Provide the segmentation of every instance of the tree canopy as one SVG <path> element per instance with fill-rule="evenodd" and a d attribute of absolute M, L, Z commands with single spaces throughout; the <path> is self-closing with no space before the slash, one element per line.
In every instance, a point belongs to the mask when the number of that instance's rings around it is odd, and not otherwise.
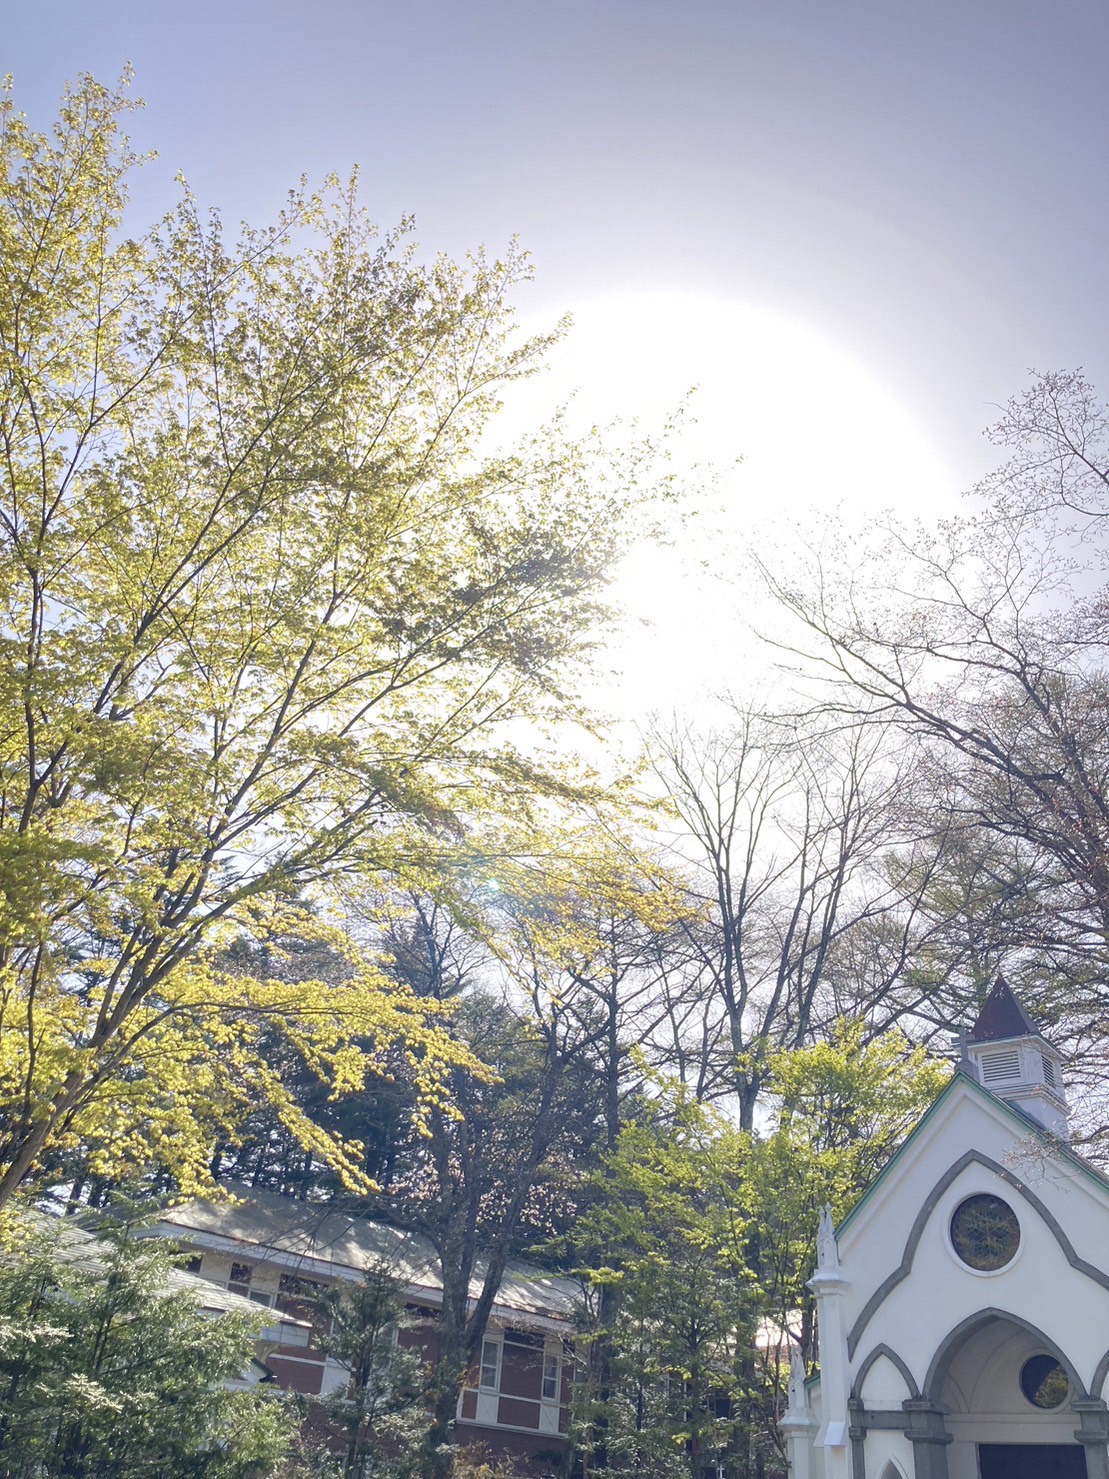
<path fill-rule="evenodd" d="M 65 95 L 53 135 L 35 133 L 5 94 L 0 114 L 0 1204 L 48 1181 L 73 1210 L 106 1206 L 124 1182 L 161 1198 L 238 1180 L 421 1230 L 435 1248 L 443 1285 L 432 1359 L 385 1360 L 400 1296 L 388 1270 L 323 1302 L 331 1349 L 353 1376 L 332 1417 L 346 1432 L 345 1471 L 457 1473 L 450 1434 L 510 1256 L 537 1246 L 583 1279 L 577 1454 L 587 1472 L 749 1476 L 776 1462 L 787 1342 L 814 1351 L 809 1275 L 819 1207 L 843 1213 L 900 1142 L 947 1074 L 920 1043 L 954 1024 L 1001 966 L 1032 985 L 1031 1007 L 1109 1053 L 1109 745 L 1106 741 L 1106 416 L 1080 376 L 1047 376 L 1010 405 L 995 434 L 1015 455 L 964 517 L 927 530 L 892 523 L 872 548 L 817 552 L 806 571 L 762 572 L 803 631 L 795 646 L 826 681 L 789 714 L 734 701 L 720 730 L 657 724 L 642 766 L 654 794 L 649 809 L 572 758 L 568 729 L 592 723 L 580 693 L 611 612 L 605 582 L 666 491 L 650 439 L 612 453 L 595 434 L 573 440 L 558 417 L 508 448 L 495 441 L 502 394 L 540 368 L 553 336 L 520 337 L 511 300 L 530 269 L 518 247 L 457 262 L 420 253 L 409 221 L 381 232 L 360 206 L 356 179 L 296 189 L 273 224 L 230 232 L 188 194 L 149 230 L 130 226 L 126 92 L 85 79 Z M 259 1419 L 254 1448 L 224 1440 L 236 1325 L 206 1344 L 158 1283 L 165 1266 L 122 1242 L 96 1280 L 63 1268 L 45 1244 L 0 1263 L 0 1374 L 10 1381 L 0 1443 L 24 1441 L 31 1472 L 131 1472 L 128 1444 L 110 1451 L 110 1423 L 133 1415 L 168 1472 L 244 1472 L 280 1449 L 278 1427 Z M 186 1387 L 200 1442 L 148 1416 Z M 91 1328 L 112 1335 L 108 1366 L 84 1355 Z M 159 1364 L 152 1337 L 179 1347 L 177 1364 Z M 118 1383 L 149 1360 L 149 1382 Z"/>
<path fill-rule="evenodd" d="M 913 777 L 902 804 L 920 819 L 934 859 L 921 899 L 932 924 L 908 969 L 939 1016 L 971 997 L 981 1000 L 1001 967 L 1026 996 L 1031 1010 L 1070 1041 L 1075 1068 L 1093 1089 L 1104 1073 L 1109 982 L 1105 947 L 1109 934 L 1109 728 L 1106 721 L 1107 502 L 1109 479 L 1109 414 L 1081 373 L 1042 374 L 1009 402 L 990 435 L 1008 459 L 972 491 L 966 512 L 930 525 L 892 518 L 872 541 L 850 551 L 835 540 L 794 571 L 763 572 L 798 624 L 790 645 L 822 680 L 824 712 L 879 726 L 906 758 Z"/>
<path fill-rule="evenodd" d="M 642 448 L 614 461 L 550 428 L 507 453 L 481 450 L 501 389 L 538 366 L 548 341 L 513 336 L 510 297 L 528 269 L 516 247 L 502 259 L 422 260 L 406 224 L 380 234 L 358 204 L 356 182 L 294 191 L 275 224 L 230 236 L 189 196 L 145 234 L 127 234 L 127 176 L 140 163 L 121 129 L 126 98 L 88 78 L 65 96 L 54 136 L 34 132 L 6 98 L 0 140 L 0 1153 L 0 1201 L 43 1160 L 80 1136 L 109 1168 L 157 1147 L 185 1188 L 204 1180 L 208 1141 L 261 1097 L 349 1177 L 359 1173 L 339 1142 L 304 1119 L 259 1050 L 260 1036 L 276 1026 L 336 1093 L 359 1083 L 386 1046 L 404 1045 L 424 1098 L 434 1100 L 459 1049 L 440 1030 L 435 1010 L 347 944 L 350 972 L 340 984 L 249 978 L 222 965 L 228 943 L 285 932 L 336 878 L 419 879 L 470 819 L 519 813 L 531 797 L 576 794 L 567 770 L 543 765 L 522 735 L 579 715 L 575 684 L 604 620 L 603 585 L 641 495 Z"/>
<path fill-rule="evenodd" d="M 0 1446 L 4 1474 L 13 1479 L 73 1478 L 134 1479 L 156 1473 L 162 1479 L 247 1479 L 275 1472 L 292 1437 L 291 1417 L 269 1393 L 246 1381 L 262 1316 L 230 1311 L 213 1317 L 202 1310 L 202 1283 L 190 1289 L 174 1271 L 171 1255 L 160 1241 L 139 1238 L 124 1224 L 107 1229 L 97 1241 L 68 1224 L 8 1217 L 0 1228 Z"/>

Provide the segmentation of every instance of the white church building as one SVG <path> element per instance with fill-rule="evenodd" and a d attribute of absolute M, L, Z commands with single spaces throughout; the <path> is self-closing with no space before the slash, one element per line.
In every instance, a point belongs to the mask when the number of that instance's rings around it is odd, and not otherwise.
<path fill-rule="evenodd" d="M 906 1141 L 837 1230 L 826 1212 L 820 1228 L 817 1269 L 810 1284 L 817 1301 L 819 1374 L 808 1379 L 796 1357 L 784 1425 L 794 1479 L 1109 1479 L 1109 1179 L 1070 1149 L 1059 1053 L 1040 1034 L 1003 980 L 997 981 L 966 1041 L 960 1068 Z"/>

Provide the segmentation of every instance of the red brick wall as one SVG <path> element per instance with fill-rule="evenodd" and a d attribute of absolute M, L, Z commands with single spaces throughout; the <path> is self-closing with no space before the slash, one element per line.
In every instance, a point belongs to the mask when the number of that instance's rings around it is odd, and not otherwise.
<path fill-rule="evenodd" d="M 544 1479 L 545 1475 L 562 1476 L 567 1445 L 565 1441 L 552 1435 L 501 1432 L 494 1428 L 474 1425 L 456 1428 L 456 1442 L 461 1446 L 476 1442 L 490 1452 L 493 1457 L 508 1457 L 518 1462 L 520 1474 L 530 1479 Z"/>
<path fill-rule="evenodd" d="M 271 1354 L 266 1357 L 266 1365 L 273 1371 L 277 1384 L 281 1387 L 305 1394 L 314 1395 L 319 1394 L 322 1386 L 323 1368 L 322 1360 L 315 1362 L 283 1356 L 279 1354 Z"/>

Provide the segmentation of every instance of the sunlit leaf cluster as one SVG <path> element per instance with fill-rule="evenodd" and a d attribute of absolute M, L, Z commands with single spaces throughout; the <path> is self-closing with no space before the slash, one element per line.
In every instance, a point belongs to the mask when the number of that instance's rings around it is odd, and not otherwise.
<path fill-rule="evenodd" d="M 575 683 L 605 617 L 602 586 L 648 483 L 649 448 L 608 458 L 553 426 L 511 450 L 491 452 L 487 428 L 504 387 L 537 368 L 547 341 L 513 334 L 510 296 L 529 269 L 520 251 L 458 263 L 419 255 L 407 225 L 380 234 L 357 201 L 357 181 L 294 191 L 274 225 L 230 234 L 189 195 L 145 235 L 128 234 L 127 177 L 138 162 L 120 129 L 127 101 L 87 78 L 65 98 L 54 136 L 35 133 L 7 99 L 0 138 L 0 1088 L 0 1195 L 80 1136 L 105 1170 L 148 1141 L 187 1185 L 200 1176 L 213 1123 L 230 1126 L 244 1103 L 268 1097 L 315 1152 L 350 1172 L 342 1146 L 311 1130 L 258 1050 L 259 1023 L 277 1024 L 336 1093 L 358 1083 L 384 1043 L 404 1043 L 423 1094 L 438 1096 L 453 1048 L 426 1004 L 364 960 L 340 987 L 248 982 L 221 964 L 220 947 L 265 929 L 284 903 L 306 897 L 327 916 L 329 887 L 354 877 L 399 887 L 426 878 L 475 816 L 518 816 L 530 797 L 579 795 L 578 779 L 542 758 L 531 738 L 580 715 Z"/>

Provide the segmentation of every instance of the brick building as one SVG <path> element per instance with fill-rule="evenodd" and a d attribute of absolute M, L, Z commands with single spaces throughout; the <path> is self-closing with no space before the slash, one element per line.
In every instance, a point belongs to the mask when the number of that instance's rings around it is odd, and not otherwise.
<path fill-rule="evenodd" d="M 400 1282 L 411 1319 L 398 1333 L 398 1344 L 417 1348 L 432 1362 L 437 1354 L 436 1324 L 442 1300 L 442 1283 L 435 1251 L 427 1240 L 380 1223 L 352 1218 L 329 1208 L 247 1188 L 233 1188 L 235 1202 L 195 1200 L 167 1210 L 154 1230 L 192 1252 L 189 1270 L 234 1295 L 274 1310 L 274 1321 L 264 1330 L 265 1362 L 278 1384 L 309 1396 L 332 1394 L 346 1382 L 344 1367 L 320 1351 L 313 1325 L 314 1307 L 322 1291 L 340 1280 L 359 1280 L 367 1269 L 383 1261 Z M 571 1375 L 568 1357 L 574 1284 L 519 1262 L 510 1261 L 491 1315 L 480 1358 L 460 1398 L 456 1423 L 456 1442 L 481 1441 L 492 1453 L 512 1456 L 521 1475 L 561 1474 L 566 1451 Z M 484 1270 L 478 1266 L 470 1295 L 477 1298 Z"/>

